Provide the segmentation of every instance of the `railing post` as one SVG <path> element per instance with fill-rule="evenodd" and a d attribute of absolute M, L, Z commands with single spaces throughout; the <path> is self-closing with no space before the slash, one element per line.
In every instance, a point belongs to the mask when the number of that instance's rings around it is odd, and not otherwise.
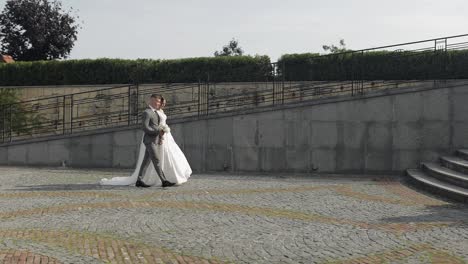
<path fill-rule="evenodd" d="M 198 84 L 198 116 L 200 116 L 200 115 L 201 107 L 200 109 L 201 101 L 201 84 L 199 79 Z"/>
<path fill-rule="evenodd" d="M 273 78 L 272 83 L 272 104 L 274 107 L 275 103 L 275 84 L 276 80 L 275 79 L 277 78 Z"/>
<path fill-rule="evenodd" d="M 209 103 L 210 89 L 209 80 L 206 85 L 206 115 L 209 115 Z"/>
<path fill-rule="evenodd" d="M 2 105 L 2 118 L 1 116 L 2 120 L 2 143 L 4 143 L 5 133 L 5 124 L 6 126 L 5 117 L 5 105 Z"/>
<path fill-rule="evenodd" d="M 360 62 L 359 61 L 360 67 L 360 90 L 361 96 L 364 92 L 364 64 L 365 60 L 364 55 L 364 51 L 361 51 Z"/>
<path fill-rule="evenodd" d="M 8 105 L 10 106 L 9 113 L 10 117 L 9 115 L 9 142 L 12 142 L 12 127 L 13 121 L 12 106 L 13 104 Z"/>
<path fill-rule="evenodd" d="M 444 54 L 443 58 L 444 62 L 443 63 L 443 67 L 444 79 L 449 79 L 450 77 L 448 75 L 448 71 L 447 67 L 448 67 L 447 61 L 448 63 L 448 59 L 447 42 L 447 38 L 445 38 L 444 50 Z"/>
<path fill-rule="evenodd" d="M 284 104 L 285 90 L 285 77 L 286 76 L 282 75 L 282 80 L 281 87 L 282 91 L 281 89 L 282 95 L 282 104 Z M 283 67 L 283 71 L 285 67 L 285 62 L 283 61 L 282 65 Z"/>
<path fill-rule="evenodd" d="M 70 99 L 70 134 L 73 134 L 73 104 L 74 104 L 73 102 L 74 98 L 73 98 L 74 96 L 75 95 L 71 94 Z"/>
<path fill-rule="evenodd" d="M 138 84 L 134 84 L 136 85 L 129 85 L 128 88 L 128 95 L 127 93 L 128 101 L 128 126 L 129 126 L 135 123 L 136 119 L 138 119 L 139 103 L 138 96 L 139 98 L 139 91 Z"/>
<path fill-rule="evenodd" d="M 132 125 L 131 124 L 131 106 L 132 108 L 131 103 L 131 85 L 129 85 L 128 88 L 127 99 L 128 103 L 127 116 L 128 122 L 128 126 Z"/>
<path fill-rule="evenodd" d="M 139 83 L 137 83 L 136 86 L 136 98 L 135 102 L 136 106 L 137 118 L 138 120 L 139 106 Z"/>
<path fill-rule="evenodd" d="M 62 134 L 65 135 L 66 131 L 66 96 L 63 96 L 63 104 L 62 108 L 63 113 L 62 118 L 63 130 Z"/>
<path fill-rule="evenodd" d="M 354 88 L 355 76 L 354 67 L 355 69 L 354 65 L 355 61 L 354 63 L 354 56 L 355 58 L 354 54 L 351 54 L 351 64 L 350 62 L 351 66 L 351 96 L 354 96 Z"/>
<path fill-rule="evenodd" d="M 438 59 L 439 67 L 441 71 L 439 77 L 441 79 L 446 79 L 448 78 L 447 71 L 447 45 L 448 39 L 446 38 L 442 38 L 444 39 L 438 39 L 434 40 L 434 53 L 435 59 Z M 438 50 L 443 51 L 439 54 Z"/>
<path fill-rule="evenodd" d="M 206 107 L 206 111 L 205 115 L 208 115 L 209 113 L 209 104 L 210 88 L 210 74 L 211 73 L 207 72 L 207 79 L 205 87 L 206 103 L 205 101 Z"/>

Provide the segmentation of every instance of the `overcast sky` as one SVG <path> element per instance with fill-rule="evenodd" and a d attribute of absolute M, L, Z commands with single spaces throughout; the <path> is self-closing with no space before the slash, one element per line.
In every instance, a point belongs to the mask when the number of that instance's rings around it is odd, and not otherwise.
<path fill-rule="evenodd" d="M 322 44 L 338 43 L 339 39 L 344 38 L 348 48 L 360 49 L 430 38 L 468 33 L 468 0 L 395 0 L 391 1 L 369 0 L 339 0 L 335 1 L 295 0 L 239 0 L 235 1 L 199 0 L 61 0 L 66 8 L 73 7 L 83 23 L 70 58 L 142 58 L 163 59 L 210 56 L 233 38 L 237 39 L 247 54 L 269 55 L 274 61 L 286 53 L 322 52 Z M 7 0 L 0 0 L 1 10 Z"/>

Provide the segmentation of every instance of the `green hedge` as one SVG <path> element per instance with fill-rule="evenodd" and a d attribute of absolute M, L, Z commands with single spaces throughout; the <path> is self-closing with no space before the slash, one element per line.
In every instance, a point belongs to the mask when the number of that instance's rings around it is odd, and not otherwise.
<path fill-rule="evenodd" d="M 272 71 L 269 56 L 235 56 L 231 57 L 192 58 L 173 60 L 150 60 L 144 59 L 134 60 L 112 59 L 18 62 L 11 64 L 0 64 L 0 86 L 44 85 L 116 84 L 121 83 L 169 83 L 207 81 L 221 82 L 238 81 L 264 81 L 271 78 Z M 468 50 L 441 52 L 396 52 L 381 51 L 361 53 L 347 53 L 322 56 L 312 53 L 283 55 L 278 62 L 280 74 L 284 74 L 285 80 L 294 81 L 317 80 L 397 80 L 420 79 L 468 79 Z"/>
<path fill-rule="evenodd" d="M 361 53 L 349 53 L 319 56 L 318 54 L 306 53 L 308 54 L 291 54 L 283 55 L 278 62 L 280 67 L 284 72 L 286 80 L 294 81 L 315 80 L 319 81 L 324 80 L 351 80 L 355 79 L 374 80 L 446 79 L 457 79 L 468 78 L 468 50 L 459 50 L 461 51 L 413 52 L 395 52 L 381 51 Z"/>
<path fill-rule="evenodd" d="M 135 60 L 113 59 L 94 59 L 51 61 L 18 62 L 11 64 L 0 64 L 0 85 L 5 86 L 34 85 L 54 85 L 103 84 L 132 83 L 158 83 L 195 82 L 199 80 L 206 81 L 209 77 L 209 81 L 264 81 L 271 76 L 271 64 L 268 56 L 234 56 L 232 57 L 220 57 L 192 58 L 172 60 L 155 60 L 141 59 Z"/>

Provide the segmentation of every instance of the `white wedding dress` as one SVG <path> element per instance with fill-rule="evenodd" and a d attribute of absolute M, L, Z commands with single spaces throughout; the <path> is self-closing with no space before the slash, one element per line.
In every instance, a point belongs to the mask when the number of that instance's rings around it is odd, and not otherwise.
<path fill-rule="evenodd" d="M 175 141 L 171 133 L 169 132 L 164 134 L 163 144 L 157 146 L 157 155 L 160 161 L 161 170 L 162 170 L 167 180 L 176 184 L 179 185 L 186 182 L 193 172 L 185 156 Z M 103 185 L 111 185 L 122 186 L 135 185 L 142 164 L 146 149 L 142 138 L 139 149 L 139 153 L 135 169 L 131 176 L 127 177 L 116 177 L 109 179 L 105 178 L 101 179 L 100 184 Z M 145 183 L 150 185 L 159 186 L 162 184 L 151 161 L 150 164 L 143 173 L 143 178 Z M 160 124 L 166 124 L 167 117 L 162 109 L 156 111 L 160 118 Z"/>

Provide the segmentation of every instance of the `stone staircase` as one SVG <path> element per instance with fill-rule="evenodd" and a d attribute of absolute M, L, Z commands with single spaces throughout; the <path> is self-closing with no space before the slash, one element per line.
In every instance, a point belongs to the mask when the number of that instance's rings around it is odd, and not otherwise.
<path fill-rule="evenodd" d="M 409 169 L 406 171 L 410 181 L 414 184 L 425 189 L 426 190 L 448 198 L 463 202 L 468 203 L 468 149 L 457 150 L 454 156 L 444 156 L 439 158 L 439 163 L 421 163 L 420 168 L 418 169 Z"/>

